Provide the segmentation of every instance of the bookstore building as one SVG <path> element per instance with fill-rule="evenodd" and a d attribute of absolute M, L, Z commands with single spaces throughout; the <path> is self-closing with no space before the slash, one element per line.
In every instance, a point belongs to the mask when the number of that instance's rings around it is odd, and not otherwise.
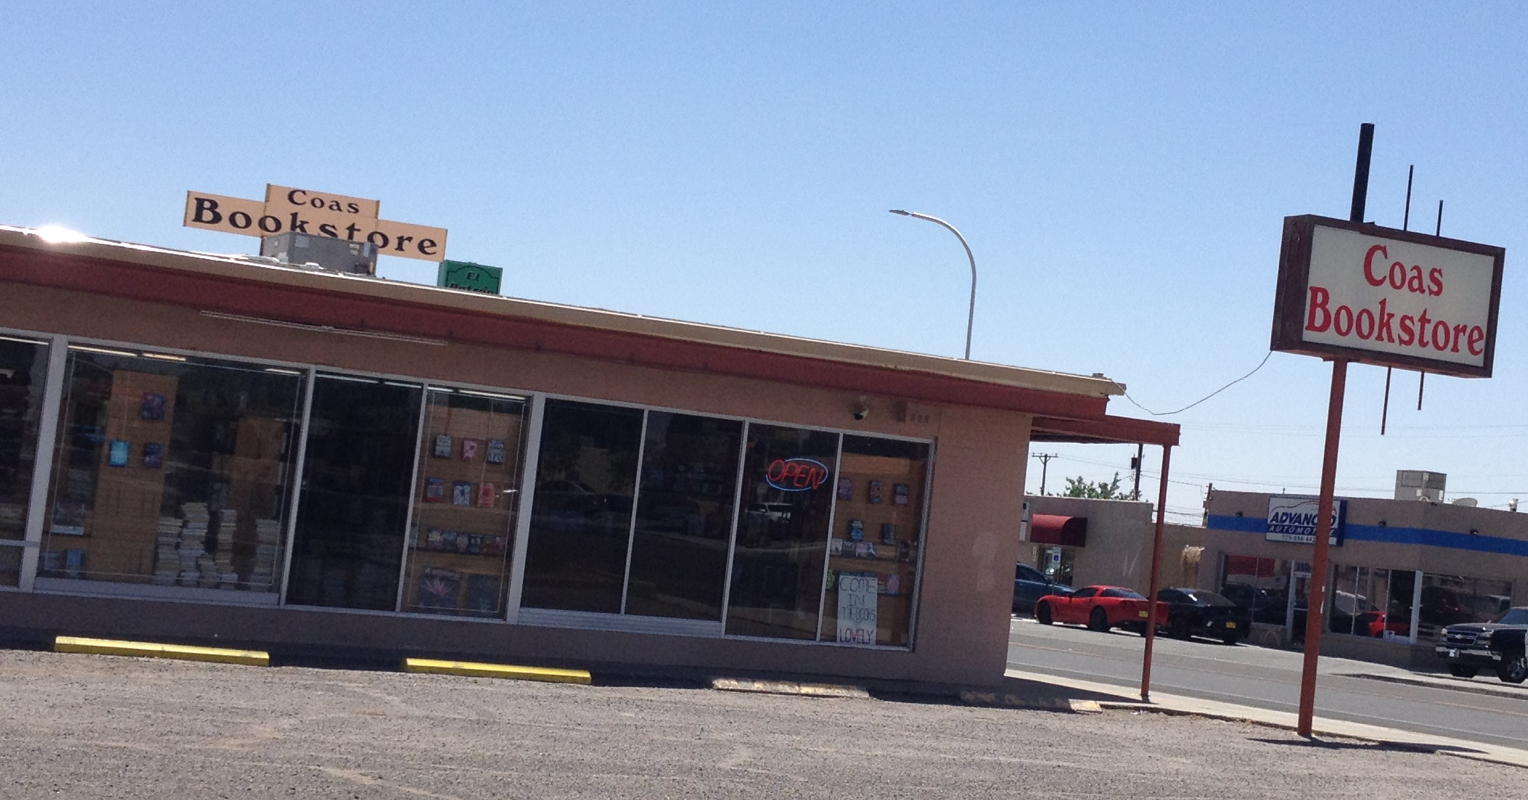
<path fill-rule="evenodd" d="M 199 254 L 92 239 L 52 242 L 29 228 L 0 227 L 0 639 L 24 643 L 66 634 L 265 648 L 276 654 L 414 655 L 537 664 L 798 673 L 952 683 L 996 683 L 1004 671 L 1017 523 L 1031 440 L 1177 442 L 1177 426 L 1108 416 L 1106 402 L 1124 389 L 1114 381 L 563 306 L 290 266 L 267 259 Z"/>

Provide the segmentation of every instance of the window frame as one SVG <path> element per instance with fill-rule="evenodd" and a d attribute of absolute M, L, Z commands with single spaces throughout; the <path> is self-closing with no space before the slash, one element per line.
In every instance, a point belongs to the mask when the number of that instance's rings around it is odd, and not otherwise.
<path fill-rule="evenodd" d="M 17 587 L 0 587 L 0 591 L 41 591 L 61 594 L 174 600 L 240 607 L 269 605 L 287 610 L 413 618 L 440 616 L 401 610 L 401 598 L 391 610 L 311 606 L 287 602 L 300 497 L 307 463 L 307 430 L 311 422 L 313 390 L 319 373 L 373 380 L 406 382 L 422 386 L 426 396 L 432 386 L 510 396 L 525 401 L 524 441 L 512 546 L 512 562 L 505 614 L 497 617 L 447 616 L 451 621 L 484 624 L 541 624 L 614 631 L 629 630 L 723 637 L 732 640 L 911 652 L 916 647 L 933 502 L 932 489 L 939 463 L 939 448 L 936 438 L 878 432 L 681 407 L 401 373 L 383 372 L 229 352 L 200 350 L 155 343 L 0 327 L 0 334 L 40 341 L 49 351 L 36 458 L 49 464 L 56 455 L 65 363 L 71 346 L 95 347 L 246 364 L 253 367 L 289 370 L 305 382 L 301 399 L 301 426 L 285 519 L 278 586 L 273 600 L 257 602 L 231 591 L 185 587 L 173 597 L 158 598 L 151 590 L 154 585 L 37 577 L 52 469 L 34 470 L 24 540 L 0 545 L 23 548 L 22 572 Z M 612 626 L 608 615 L 583 615 L 578 612 L 559 613 L 560 619 L 528 619 L 522 604 L 525 559 L 534 495 L 528 488 L 539 473 L 541 431 L 546 400 L 561 400 L 642 410 L 644 429 L 648 413 L 655 411 L 741 422 L 744 444 L 752 424 L 767 425 L 834 434 L 840 451 L 846 435 L 926 445 L 927 449 L 919 515 L 920 544 L 915 561 L 907 646 L 820 641 L 823 612 L 821 598 L 818 609 L 818 639 L 788 639 L 723 633 L 724 621 L 714 626 L 719 630 L 651 630 L 652 626 Z M 746 446 L 739 448 L 722 604 L 722 621 L 729 607 Z M 825 541 L 832 536 L 838 500 L 833 498 Z M 407 568 L 409 539 L 405 534 L 399 575 Z M 412 521 L 418 492 L 416 484 L 409 500 L 408 519 Z M 416 429 L 416 460 L 424 441 Z M 822 595 L 826 594 L 826 558 Z M 398 595 L 404 590 L 400 577 Z"/>

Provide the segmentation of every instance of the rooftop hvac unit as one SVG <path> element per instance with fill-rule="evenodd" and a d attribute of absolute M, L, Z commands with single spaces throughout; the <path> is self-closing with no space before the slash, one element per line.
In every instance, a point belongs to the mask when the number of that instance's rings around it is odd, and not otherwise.
<path fill-rule="evenodd" d="M 1401 500 L 1426 500 L 1434 502 L 1441 502 L 1443 498 L 1447 474 L 1420 470 L 1398 470 L 1396 474 L 1395 492 L 1394 499 Z"/>
<path fill-rule="evenodd" d="M 274 257 L 284 263 L 299 266 L 312 263 L 322 270 L 359 275 L 375 275 L 377 254 L 374 245 L 368 242 L 362 242 L 290 232 L 262 238 L 261 255 Z"/>

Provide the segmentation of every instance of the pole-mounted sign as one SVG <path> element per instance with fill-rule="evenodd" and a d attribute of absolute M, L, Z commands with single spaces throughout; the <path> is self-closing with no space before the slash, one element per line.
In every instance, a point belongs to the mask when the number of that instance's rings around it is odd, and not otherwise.
<path fill-rule="evenodd" d="M 1341 520 L 1334 494 L 1348 362 L 1424 370 L 1466 377 L 1491 377 L 1505 249 L 1375 226 L 1364 222 L 1374 125 L 1361 125 L 1350 221 L 1302 215 L 1285 219 L 1270 349 L 1324 357 L 1333 364 L 1320 488 L 1315 510 L 1292 511 L 1279 521 L 1314 521 L 1300 700 L 1297 715 L 1297 733 L 1312 736 L 1317 666 L 1327 598 L 1326 581 L 1333 523 Z M 1271 501 L 1269 523 L 1272 530 L 1276 511 Z"/>
<path fill-rule="evenodd" d="M 1272 350 L 1467 377 L 1491 377 L 1504 258 L 1504 248 L 1310 215 L 1285 218 L 1271 345 Z"/>

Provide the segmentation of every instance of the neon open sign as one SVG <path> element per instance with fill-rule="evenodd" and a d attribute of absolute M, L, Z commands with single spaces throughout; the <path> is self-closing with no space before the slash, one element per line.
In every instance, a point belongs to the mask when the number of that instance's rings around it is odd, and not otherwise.
<path fill-rule="evenodd" d="M 771 487 L 788 492 L 813 491 L 828 480 L 828 468 L 820 462 L 809 458 L 797 457 L 786 459 L 776 459 L 769 464 L 766 473 L 766 481 Z"/>

